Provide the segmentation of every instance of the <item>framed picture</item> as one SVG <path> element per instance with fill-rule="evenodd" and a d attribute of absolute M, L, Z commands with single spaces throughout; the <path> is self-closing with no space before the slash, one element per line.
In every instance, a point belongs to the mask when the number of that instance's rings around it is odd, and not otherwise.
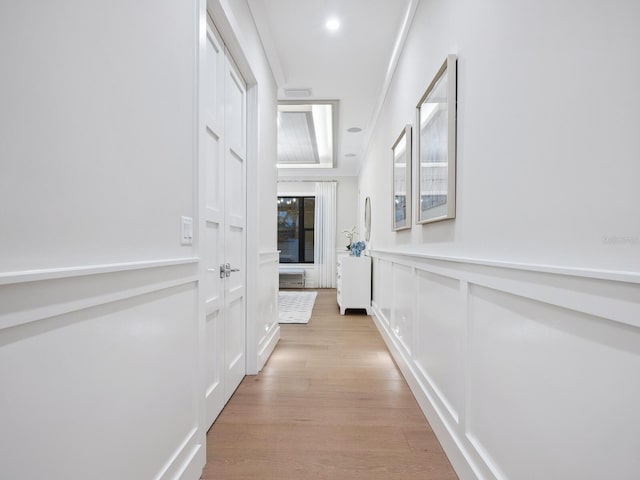
<path fill-rule="evenodd" d="M 392 147 L 393 157 L 393 171 L 392 175 L 393 187 L 393 230 L 396 231 L 411 228 L 411 147 L 412 143 L 411 138 L 411 126 L 407 125 L 402 131 Z"/>
<path fill-rule="evenodd" d="M 417 186 L 416 223 L 422 224 L 455 218 L 456 180 L 456 141 L 457 59 L 455 55 L 449 55 L 417 104 L 417 123 L 418 127 L 417 140 Z"/>

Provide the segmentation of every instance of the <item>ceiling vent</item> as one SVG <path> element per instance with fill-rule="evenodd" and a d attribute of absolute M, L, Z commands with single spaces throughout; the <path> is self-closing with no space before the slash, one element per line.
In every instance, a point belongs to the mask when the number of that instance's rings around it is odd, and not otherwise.
<path fill-rule="evenodd" d="M 307 89 L 299 88 L 295 89 L 291 88 L 293 89 L 284 89 L 285 96 L 291 98 L 307 98 L 311 96 L 311 89 Z"/>

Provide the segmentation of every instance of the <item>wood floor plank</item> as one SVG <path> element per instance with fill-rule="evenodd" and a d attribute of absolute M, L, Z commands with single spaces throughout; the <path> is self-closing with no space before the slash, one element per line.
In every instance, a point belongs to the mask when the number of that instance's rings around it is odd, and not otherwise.
<path fill-rule="evenodd" d="M 309 425 L 357 425 L 412 427 L 424 421 L 422 414 L 413 408 L 381 408 L 343 407 L 338 410 L 331 407 L 310 408 L 306 406 L 254 405 L 241 405 L 236 403 L 228 406 L 221 421 L 228 423 L 250 424 L 254 425 L 280 423 L 303 423 Z M 407 439 L 413 441 L 413 436 Z"/>
<path fill-rule="evenodd" d="M 207 435 L 207 464 L 201 478 L 205 480 L 235 480 L 252 479 L 277 480 L 300 479 L 309 480 L 340 479 L 395 480 L 453 480 L 458 478 L 391 357 L 371 318 L 363 314 L 339 315 L 335 290 L 319 290 L 311 321 L 305 325 L 281 325 L 281 339 L 261 374 L 245 378 Z"/>

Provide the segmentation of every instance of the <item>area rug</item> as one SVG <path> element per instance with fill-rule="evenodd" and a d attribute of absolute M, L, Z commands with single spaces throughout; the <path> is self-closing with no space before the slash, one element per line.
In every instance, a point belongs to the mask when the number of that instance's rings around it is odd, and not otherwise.
<path fill-rule="evenodd" d="M 279 323 L 298 323 L 305 324 L 309 322 L 317 294 L 315 291 L 308 292 L 292 291 L 279 291 Z"/>

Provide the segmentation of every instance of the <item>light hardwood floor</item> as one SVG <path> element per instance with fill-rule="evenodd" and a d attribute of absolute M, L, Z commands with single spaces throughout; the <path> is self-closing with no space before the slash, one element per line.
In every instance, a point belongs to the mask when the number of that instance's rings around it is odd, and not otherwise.
<path fill-rule="evenodd" d="M 363 314 L 339 315 L 335 290 L 319 290 L 311 321 L 306 325 L 281 325 L 281 340 L 262 372 L 245 378 L 209 432 L 207 438 L 207 462 L 202 478 L 208 480 L 260 479 L 269 480 L 363 479 L 370 480 L 449 480 L 457 477 L 386 348 L 371 318 Z"/>

